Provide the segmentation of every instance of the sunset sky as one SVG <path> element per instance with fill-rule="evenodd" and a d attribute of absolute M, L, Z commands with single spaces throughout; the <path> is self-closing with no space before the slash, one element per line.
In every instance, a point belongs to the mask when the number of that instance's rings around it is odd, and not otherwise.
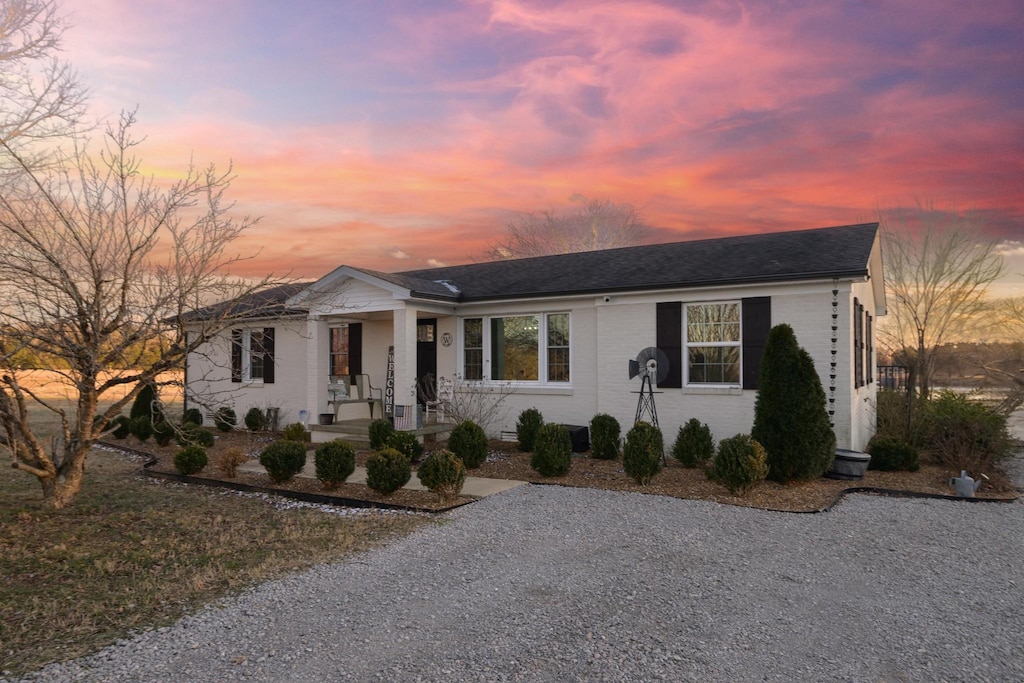
<path fill-rule="evenodd" d="M 1002 285 L 1008 290 L 1024 280 L 1024 12 L 1020 0 L 804 2 L 579 2 L 473 1 L 57 0 L 73 26 L 65 35 L 65 53 L 92 92 L 90 116 L 108 119 L 137 105 L 147 170 L 160 178 L 180 174 L 189 161 L 233 163 L 238 176 L 231 193 L 241 211 L 263 217 L 238 249 L 262 251 L 251 270 L 316 278 L 342 263 L 391 271 L 473 261 L 519 212 L 570 208 L 573 193 L 634 204 L 655 229 L 652 242 L 875 221 L 879 212 L 930 199 L 947 208 L 975 212 L 990 238 L 1001 239 L 1012 275 Z"/>

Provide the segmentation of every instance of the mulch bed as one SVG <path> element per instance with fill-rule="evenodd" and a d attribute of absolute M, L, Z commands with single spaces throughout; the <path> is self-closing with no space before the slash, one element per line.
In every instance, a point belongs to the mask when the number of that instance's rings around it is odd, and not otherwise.
<path fill-rule="evenodd" d="M 519 453 L 513 443 L 492 441 L 487 462 L 467 474 L 478 477 L 519 480 L 535 483 L 636 492 L 788 512 L 813 512 L 826 509 L 840 498 L 844 491 L 869 489 L 879 493 L 889 492 L 953 497 L 948 481 L 959 473 L 934 465 L 925 464 L 916 472 L 891 472 L 869 471 L 862 480 L 850 481 L 822 478 L 814 481 L 782 485 L 765 481 L 743 496 L 733 495 L 723 486 L 709 480 L 702 470 L 685 468 L 671 458 L 648 486 L 640 486 L 624 474 L 621 461 L 603 461 L 584 456 L 574 456 L 571 471 L 564 477 L 543 478 L 529 466 L 529 453 Z M 209 450 L 210 464 L 199 476 L 205 479 L 272 489 L 337 497 L 340 503 L 358 501 L 367 506 L 377 505 L 428 511 L 442 511 L 473 501 L 472 497 L 464 496 L 444 504 L 431 492 L 403 490 L 384 496 L 363 485 L 346 483 L 331 491 L 325 491 L 317 480 L 299 477 L 282 484 L 275 484 L 264 474 L 239 473 L 233 478 L 226 477 L 216 466 L 218 452 L 232 446 L 240 447 L 252 458 L 256 458 L 263 447 L 275 438 L 272 434 L 251 435 L 244 432 L 218 433 L 216 445 Z M 151 441 L 140 443 L 133 436 L 121 441 L 112 441 L 110 445 L 142 451 L 153 456 L 154 461 L 147 469 L 156 473 L 175 474 L 172 459 L 179 446 L 172 444 L 161 448 Z M 1004 472 L 988 472 L 991 479 L 982 484 L 974 500 L 1015 500 L 1018 494 Z M 356 454 L 357 464 L 364 465 L 370 451 L 362 450 Z M 428 450 L 442 445 L 427 444 Z"/>

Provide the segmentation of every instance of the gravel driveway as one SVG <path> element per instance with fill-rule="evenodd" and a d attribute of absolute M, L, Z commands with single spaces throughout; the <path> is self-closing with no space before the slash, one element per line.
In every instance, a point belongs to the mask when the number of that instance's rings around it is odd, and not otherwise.
<path fill-rule="evenodd" d="M 786 514 L 626 493 L 530 486 L 502 493 L 449 514 L 447 521 L 344 564 L 325 566 L 286 580 L 269 583 L 160 631 L 148 633 L 83 660 L 44 669 L 41 680 L 154 681 L 448 681 L 763 680 L 786 681 L 1024 680 L 1024 503 L 998 504 L 851 496 L 827 514 Z"/>

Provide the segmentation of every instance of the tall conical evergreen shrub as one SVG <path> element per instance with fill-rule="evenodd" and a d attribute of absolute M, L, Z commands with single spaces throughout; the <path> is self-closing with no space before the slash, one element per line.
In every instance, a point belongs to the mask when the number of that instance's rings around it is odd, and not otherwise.
<path fill-rule="evenodd" d="M 768 479 L 782 483 L 797 480 L 810 480 L 821 476 L 830 468 L 833 461 L 836 442 L 827 411 L 825 393 L 810 355 L 800 346 L 790 325 L 781 324 L 770 329 L 761 363 L 760 385 L 755 406 L 755 416 L 752 435 L 766 450 L 769 466 Z"/>
<path fill-rule="evenodd" d="M 150 382 L 146 382 L 136 397 L 130 411 L 129 417 L 133 419 L 140 417 L 153 418 L 153 403 L 157 396 L 155 385 Z M 158 415 L 157 417 L 163 417 Z"/>

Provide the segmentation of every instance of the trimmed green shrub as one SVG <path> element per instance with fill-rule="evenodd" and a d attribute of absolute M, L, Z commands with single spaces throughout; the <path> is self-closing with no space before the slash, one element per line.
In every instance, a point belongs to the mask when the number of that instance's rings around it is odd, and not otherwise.
<path fill-rule="evenodd" d="M 607 414 L 597 414 L 592 419 L 590 423 L 591 456 L 598 459 L 613 460 L 619 456 L 619 447 L 621 436 L 621 428 L 616 418 Z"/>
<path fill-rule="evenodd" d="M 690 468 L 704 465 L 715 456 L 715 446 L 711 431 L 709 427 L 696 418 L 691 418 L 686 424 L 680 427 L 672 449 L 672 456 L 685 467 Z"/>
<path fill-rule="evenodd" d="M 769 470 L 765 448 L 750 436 L 745 434 L 740 434 L 723 440 L 719 444 L 713 467 L 708 473 L 712 479 L 722 484 L 734 494 L 744 495 L 765 478 Z"/>
<path fill-rule="evenodd" d="M 165 420 L 153 425 L 153 436 L 158 445 L 163 446 L 168 445 L 175 436 L 175 431 L 173 426 Z"/>
<path fill-rule="evenodd" d="M 182 419 L 182 424 L 190 423 L 201 426 L 204 420 L 203 415 L 201 410 L 197 408 L 190 408 L 184 411 Z"/>
<path fill-rule="evenodd" d="M 174 456 L 173 460 L 175 468 L 178 472 L 184 475 L 192 475 L 197 473 L 204 469 L 208 463 L 206 451 L 203 447 L 196 445 L 192 445 L 179 450 Z"/>
<path fill-rule="evenodd" d="M 660 470 L 664 449 L 663 437 L 660 429 L 649 423 L 641 421 L 635 424 L 627 434 L 623 452 L 623 466 L 626 474 L 642 486 L 646 486 Z"/>
<path fill-rule="evenodd" d="M 129 417 L 124 415 L 119 415 L 111 421 L 110 425 L 112 428 L 112 436 L 117 439 L 121 440 L 126 438 L 130 433 L 130 425 L 131 421 Z"/>
<path fill-rule="evenodd" d="M 372 450 L 378 451 L 387 446 L 390 435 L 396 431 L 390 421 L 386 419 L 376 419 L 371 422 L 369 429 L 369 433 L 370 445 Z"/>
<path fill-rule="evenodd" d="M 249 432 L 259 432 L 264 430 L 266 426 L 266 418 L 262 409 L 254 406 L 249 409 L 244 417 L 244 423 Z"/>
<path fill-rule="evenodd" d="M 924 445 L 938 464 L 950 467 L 955 471 L 964 470 L 979 472 L 989 469 L 994 463 L 1010 454 L 1012 445 L 1006 426 L 1006 418 L 982 403 L 962 394 L 946 390 L 933 395 L 923 406 L 924 436 Z"/>
<path fill-rule="evenodd" d="M 565 425 L 554 423 L 542 424 L 536 435 L 530 462 L 532 468 L 545 477 L 562 476 L 568 473 L 571 467 L 572 444 L 568 429 Z"/>
<path fill-rule="evenodd" d="M 522 411 L 519 416 L 516 425 L 516 431 L 518 442 L 518 450 L 525 452 L 532 452 L 535 447 L 535 443 L 538 433 L 544 422 L 540 411 L 535 408 L 529 408 Z"/>
<path fill-rule="evenodd" d="M 310 441 L 310 436 L 305 427 L 301 422 L 295 422 L 285 426 L 282 433 L 282 437 L 287 440 L 295 441 L 303 443 Z"/>
<path fill-rule="evenodd" d="M 755 405 L 755 417 L 751 436 L 761 444 L 767 454 L 769 467 L 768 478 L 781 483 L 797 480 L 809 480 L 821 477 L 831 466 L 834 458 L 836 441 L 827 413 L 825 393 L 811 357 L 798 343 L 792 328 L 784 323 L 771 328 L 767 338 L 761 362 L 760 383 Z"/>
<path fill-rule="evenodd" d="M 367 473 L 367 485 L 372 489 L 382 494 L 389 495 L 406 484 L 411 478 L 411 465 L 404 454 L 390 447 L 386 447 L 370 455 L 367 461 L 366 467 Z"/>
<path fill-rule="evenodd" d="M 487 456 L 488 444 L 486 435 L 482 428 L 470 420 L 465 420 L 453 429 L 448 440 L 448 449 L 457 455 L 463 462 L 467 469 L 475 469 L 485 462 Z"/>
<path fill-rule="evenodd" d="M 422 485 L 439 496 L 444 501 L 448 501 L 457 497 L 461 491 L 466 477 L 466 469 L 462 460 L 448 449 L 431 452 L 417 470 L 417 475 Z"/>
<path fill-rule="evenodd" d="M 342 483 L 355 471 L 355 451 L 352 445 L 343 440 L 337 439 L 317 445 L 314 454 L 314 458 L 316 477 L 323 487 L 328 490 L 336 488 Z"/>
<path fill-rule="evenodd" d="M 876 434 L 870 441 L 867 447 L 867 452 L 871 457 L 868 468 L 873 470 L 890 471 L 917 471 L 919 467 L 919 459 L 917 450 L 914 446 L 899 438 L 890 436 L 881 436 Z"/>
<path fill-rule="evenodd" d="M 260 455 L 259 462 L 266 470 L 268 475 L 274 483 L 279 483 L 290 480 L 304 468 L 306 461 L 306 448 L 304 444 L 299 442 L 286 440 L 279 440 L 273 442 L 264 448 Z"/>
<path fill-rule="evenodd" d="M 218 408 L 214 415 L 214 424 L 221 432 L 230 432 L 237 424 L 237 417 L 235 412 L 232 408 L 225 406 Z"/>
<path fill-rule="evenodd" d="M 145 382 L 140 391 L 136 396 L 129 414 L 129 418 L 133 419 L 144 416 L 152 421 L 155 417 L 161 417 L 159 407 L 153 404 L 157 398 L 156 386 L 151 382 Z"/>
<path fill-rule="evenodd" d="M 142 442 L 146 442 L 153 433 L 153 426 L 152 422 L 148 416 L 143 415 L 134 418 L 130 418 L 129 427 L 130 433 Z"/>
<path fill-rule="evenodd" d="M 424 449 L 417 436 L 413 432 L 399 431 L 395 431 L 388 436 L 386 445 L 404 454 L 411 463 L 417 462 L 421 457 Z"/>
<path fill-rule="evenodd" d="M 181 427 L 176 436 L 178 445 L 184 446 L 195 445 L 199 445 L 208 448 L 213 446 L 215 442 L 214 434 L 211 431 L 192 422 L 186 422 Z"/>

